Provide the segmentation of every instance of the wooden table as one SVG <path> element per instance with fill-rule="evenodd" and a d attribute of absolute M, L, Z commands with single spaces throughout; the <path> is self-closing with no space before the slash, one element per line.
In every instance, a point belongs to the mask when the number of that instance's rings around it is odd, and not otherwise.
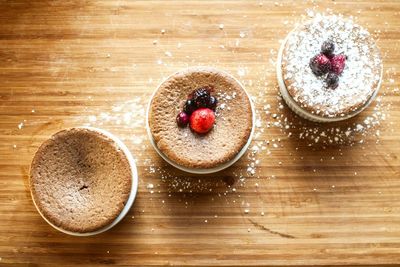
<path fill-rule="evenodd" d="M 398 70 L 400 59 L 400 1 L 312 1 L 242 1 L 200 2 L 48 1 L 2 1 L 0 10 L 0 265 L 24 266 L 167 265 L 393 265 L 400 263 L 400 103 Z M 136 157 L 141 181 L 137 198 L 127 217 L 113 229 L 97 236 L 80 238 L 65 235 L 53 229 L 39 216 L 31 200 L 28 185 L 29 164 L 39 144 L 59 129 L 81 125 L 91 125 L 109 130 L 123 139 Z M 152 92 L 163 78 L 175 71 L 192 65 L 210 65 L 227 70 L 241 80 L 252 95 L 257 106 L 258 124 L 256 137 L 248 153 L 233 167 L 221 173 L 204 177 L 186 174 L 173 169 L 160 159 L 150 145 L 144 127 L 146 105 Z M 279 99 L 274 65 L 280 42 L 296 23 L 319 12 L 326 12 L 327 8 L 354 18 L 375 34 L 384 57 L 385 73 L 379 100 L 359 116 L 347 122 L 327 125 L 311 124 L 295 116 Z"/>

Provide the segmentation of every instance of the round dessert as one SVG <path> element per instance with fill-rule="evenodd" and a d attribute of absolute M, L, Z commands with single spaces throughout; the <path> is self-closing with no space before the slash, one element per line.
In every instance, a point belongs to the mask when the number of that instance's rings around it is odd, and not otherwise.
<path fill-rule="evenodd" d="M 37 209 L 44 219 L 55 228 L 66 233 L 76 235 L 87 235 L 96 234 L 109 229 L 121 220 L 128 211 L 132 204 L 136 194 L 137 186 L 137 172 L 132 156 L 126 147 L 120 140 L 103 130 L 92 128 L 72 128 L 58 132 L 40 146 L 33 159 L 30 172 L 30 187 L 32 198 Z"/>
<path fill-rule="evenodd" d="M 237 80 L 227 73 L 210 67 L 193 67 L 173 74 L 162 82 L 154 94 L 149 104 L 147 118 L 149 136 L 157 152 L 169 163 L 182 170 L 194 173 L 209 173 L 219 171 L 230 166 L 241 157 L 250 143 L 254 125 L 253 108 L 251 101 L 244 88 Z"/>
<path fill-rule="evenodd" d="M 343 120 L 356 115 L 369 105 L 378 92 L 381 83 L 383 68 L 380 52 L 368 31 L 353 22 L 340 16 L 326 16 L 318 15 L 313 19 L 308 21 L 294 29 L 287 37 L 282 45 L 278 56 L 277 69 L 278 82 L 282 96 L 290 107 L 299 115 L 312 121 L 329 122 Z"/>

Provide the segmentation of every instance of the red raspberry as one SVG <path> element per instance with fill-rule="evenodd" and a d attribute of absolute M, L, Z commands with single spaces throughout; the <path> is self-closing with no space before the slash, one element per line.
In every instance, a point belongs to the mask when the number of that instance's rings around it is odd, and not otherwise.
<path fill-rule="evenodd" d="M 202 108 L 195 110 L 190 117 L 190 126 L 192 130 L 200 134 L 206 133 L 211 130 L 214 124 L 215 120 L 215 115 L 213 111 L 211 109 L 207 108 Z"/>
<path fill-rule="evenodd" d="M 315 56 L 310 60 L 310 67 L 315 75 L 318 76 L 325 74 L 330 71 L 331 67 L 331 63 L 329 59 L 326 55 L 322 54 L 319 54 Z"/>
<path fill-rule="evenodd" d="M 339 75 L 342 73 L 345 67 L 346 56 L 342 54 L 338 54 L 340 55 L 335 55 L 331 60 L 332 71 L 336 74 Z"/>

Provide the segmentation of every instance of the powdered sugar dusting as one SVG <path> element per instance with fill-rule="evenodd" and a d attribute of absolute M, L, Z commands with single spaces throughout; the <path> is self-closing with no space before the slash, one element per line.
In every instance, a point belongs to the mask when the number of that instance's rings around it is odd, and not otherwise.
<path fill-rule="evenodd" d="M 123 103 L 115 104 L 111 107 L 111 111 L 98 111 L 98 112 L 88 116 L 86 121 L 83 125 L 88 126 L 99 127 L 106 126 L 117 126 L 121 128 L 125 128 L 130 129 L 134 128 L 138 129 L 145 127 L 145 114 L 146 100 L 141 97 L 136 97 L 132 99 Z M 128 141 L 136 145 L 142 144 L 146 137 L 144 130 L 142 135 L 136 135 L 130 136 Z"/>
<path fill-rule="evenodd" d="M 283 76 L 289 93 L 299 105 L 315 114 L 326 117 L 344 116 L 362 107 L 370 98 L 377 88 L 382 74 L 382 64 L 379 51 L 369 33 L 350 19 L 345 19 L 340 16 L 324 16 L 318 13 L 313 19 L 298 28 L 288 37 L 283 56 Z M 332 40 L 336 45 L 335 54 L 343 53 L 347 58 L 345 68 L 339 79 L 339 86 L 335 89 L 327 88 L 325 82 L 325 76 L 316 77 L 309 66 L 310 58 L 320 53 L 321 45 L 325 40 Z"/>

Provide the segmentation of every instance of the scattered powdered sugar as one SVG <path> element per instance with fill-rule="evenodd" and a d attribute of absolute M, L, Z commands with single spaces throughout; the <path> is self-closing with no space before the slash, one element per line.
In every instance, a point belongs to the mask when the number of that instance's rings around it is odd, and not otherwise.
<path fill-rule="evenodd" d="M 24 122 L 20 122 L 17 127 L 19 127 L 17 128 L 21 130 L 23 128 L 24 124 Z"/>
<path fill-rule="evenodd" d="M 216 110 L 216 117 L 221 116 L 221 111 L 226 110 L 228 111 L 231 110 L 230 104 L 230 100 L 235 99 L 237 94 L 236 92 L 231 93 L 233 94 L 218 91 L 217 93 L 216 91 L 217 98 L 219 103 Z M 224 119 L 223 116 L 222 119 Z"/>
<path fill-rule="evenodd" d="M 245 76 L 247 72 L 247 69 L 244 67 L 239 67 L 237 71 L 238 76 L 241 77 Z"/>
<path fill-rule="evenodd" d="M 112 108 L 112 113 L 102 112 L 98 115 L 107 121 L 114 122 L 119 125 L 126 127 L 130 127 L 134 128 L 137 127 L 141 127 L 144 125 L 145 117 L 145 106 L 141 97 L 139 97 L 132 100 L 126 102 L 119 105 L 114 105 Z"/>
<path fill-rule="evenodd" d="M 324 150 L 326 145 L 342 145 L 344 144 L 352 146 L 356 143 L 364 143 L 367 137 L 368 139 L 371 135 L 375 135 L 375 142 L 379 142 L 380 132 L 377 128 L 388 118 L 391 104 L 383 105 L 381 96 L 379 96 L 372 105 L 372 114 L 363 114 L 364 116 L 363 120 L 357 120 L 354 122 L 348 121 L 331 124 L 321 124 L 310 122 L 300 118 L 296 115 L 290 113 L 289 115 L 285 113 L 276 114 L 276 116 L 271 116 L 273 121 L 272 125 L 280 129 L 288 137 L 297 138 L 306 142 L 306 146 L 321 146 Z M 277 98 L 279 105 L 283 105 L 283 100 L 279 95 Z"/>
<path fill-rule="evenodd" d="M 151 183 L 147 184 L 147 186 L 148 189 L 153 189 L 154 187 L 155 186 Z"/>
<path fill-rule="evenodd" d="M 119 128 L 132 129 L 145 129 L 146 109 L 146 99 L 142 97 L 136 97 L 128 101 L 118 104 L 116 104 L 111 107 L 111 111 L 106 111 L 98 110 L 96 114 L 88 115 L 86 123 L 85 121 L 83 126 L 91 126 L 95 127 L 108 126 L 118 126 Z M 131 135 L 123 141 L 130 141 L 132 144 L 137 145 L 142 144 L 145 138 L 146 138 L 145 131 L 141 130 L 139 134 Z"/>

